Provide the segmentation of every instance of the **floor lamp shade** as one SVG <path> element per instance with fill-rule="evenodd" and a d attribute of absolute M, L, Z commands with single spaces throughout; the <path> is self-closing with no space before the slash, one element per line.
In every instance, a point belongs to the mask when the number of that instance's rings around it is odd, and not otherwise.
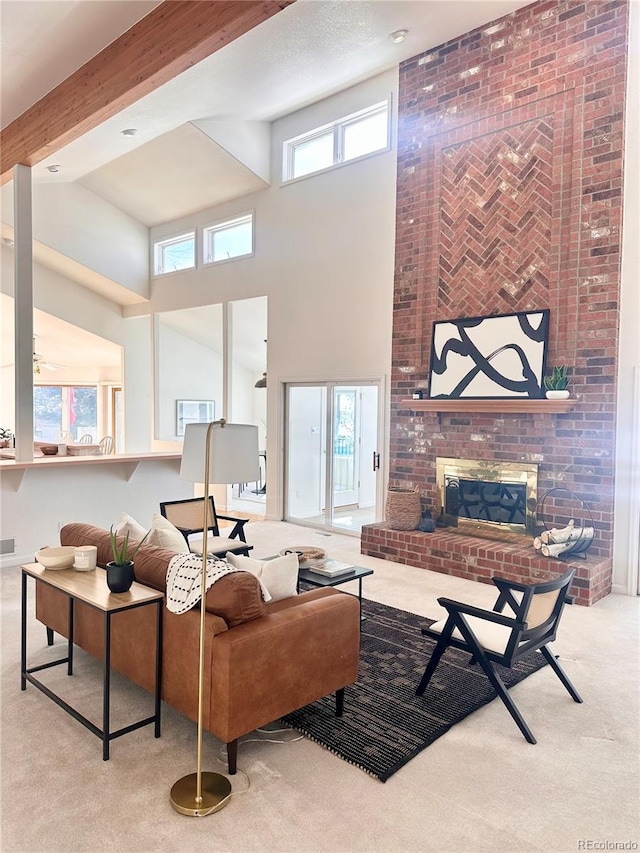
<path fill-rule="evenodd" d="M 224 484 L 254 482 L 259 479 L 259 460 L 258 427 L 253 425 L 214 422 L 210 431 L 207 423 L 188 424 L 185 429 L 180 478 L 199 484 L 205 481 L 206 442 L 208 430 L 210 435 L 209 484 Z"/>

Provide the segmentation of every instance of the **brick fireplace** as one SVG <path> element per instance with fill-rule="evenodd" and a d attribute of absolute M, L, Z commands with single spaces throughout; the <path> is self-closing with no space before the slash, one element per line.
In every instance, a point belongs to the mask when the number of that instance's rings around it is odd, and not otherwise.
<path fill-rule="evenodd" d="M 626 2 L 563 2 L 537 2 L 400 65 L 398 163 L 389 486 L 420 488 L 424 506 L 437 510 L 436 459 L 441 457 L 530 464 L 538 467 L 538 495 L 560 485 L 588 504 L 597 531 L 587 559 L 568 561 L 577 568 L 574 590 L 580 603 L 592 604 L 611 589 L 615 410 L 622 203 L 623 129 L 628 10 Z M 548 364 L 569 366 L 573 408 L 554 413 L 533 401 L 520 412 L 498 402 L 474 410 L 470 400 L 459 410 L 430 411 L 411 399 L 413 390 L 428 388 L 432 322 L 547 308 L 551 311 Z M 450 527 L 431 533 L 392 531 L 383 523 L 362 528 L 362 553 L 487 582 L 494 573 L 524 581 L 564 571 L 564 563 L 539 556 L 528 543 L 489 541 Z M 557 502 L 558 521 L 581 511 L 571 500 Z"/>

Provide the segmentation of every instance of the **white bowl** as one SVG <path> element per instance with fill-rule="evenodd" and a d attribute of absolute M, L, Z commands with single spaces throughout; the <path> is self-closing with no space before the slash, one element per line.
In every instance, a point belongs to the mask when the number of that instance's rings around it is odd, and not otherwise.
<path fill-rule="evenodd" d="M 61 547 L 47 547 L 39 550 L 35 555 L 36 561 L 43 565 L 45 569 L 56 570 L 60 570 L 70 568 L 73 566 L 75 559 L 75 546 L 63 546 Z"/>
<path fill-rule="evenodd" d="M 290 553 L 297 553 L 300 567 L 304 567 L 310 565 L 318 565 L 323 563 L 326 559 L 326 552 L 322 549 L 311 546 L 293 546 L 279 551 L 279 556 L 284 556 Z"/>

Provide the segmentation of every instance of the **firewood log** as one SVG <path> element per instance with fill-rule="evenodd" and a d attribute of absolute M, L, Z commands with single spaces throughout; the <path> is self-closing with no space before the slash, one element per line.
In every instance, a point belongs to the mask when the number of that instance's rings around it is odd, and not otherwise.
<path fill-rule="evenodd" d="M 571 519 L 566 527 L 561 529 L 555 528 L 542 532 L 540 537 L 543 544 L 548 544 L 559 541 L 565 541 L 557 538 L 559 534 L 570 531 L 574 527 L 575 523 L 573 519 Z"/>
<path fill-rule="evenodd" d="M 565 529 L 554 534 L 553 537 L 549 536 L 549 540 L 547 544 L 557 544 L 567 542 L 573 542 L 577 540 L 590 539 L 594 538 L 594 527 L 574 527 L 569 530 Z"/>
<path fill-rule="evenodd" d="M 542 554 L 546 557 L 557 557 L 565 551 L 571 548 L 571 543 L 565 542 L 564 543 L 552 544 L 544 544 L 541 549 Z"/>

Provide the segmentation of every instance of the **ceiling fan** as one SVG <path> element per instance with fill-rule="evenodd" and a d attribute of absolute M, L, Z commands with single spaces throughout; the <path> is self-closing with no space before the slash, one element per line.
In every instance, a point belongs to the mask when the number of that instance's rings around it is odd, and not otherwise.
<path fill-rule="evenodd" d="M 46 360 L 42 355 L 36 352 L 35 343 L 35 336 L 33 339 L 33 370 L 34 374 L 40 374 L 42 370 L 53 371 L 66 368 L 66 365 L 60 364 Z M 3 367 L 14 367 L 14 362 L 8 364 L 4 364 Z"/>
<path fill-rule="evenodd" d="M 33 341 L 33 370 L 35 374 L 40 374 L 42 369 L 53 371 L 60 369 L 64 369 L 65 365 L 47 361 L 43 356 L 36 352 L 36 339 L 34 336 Z"/>

